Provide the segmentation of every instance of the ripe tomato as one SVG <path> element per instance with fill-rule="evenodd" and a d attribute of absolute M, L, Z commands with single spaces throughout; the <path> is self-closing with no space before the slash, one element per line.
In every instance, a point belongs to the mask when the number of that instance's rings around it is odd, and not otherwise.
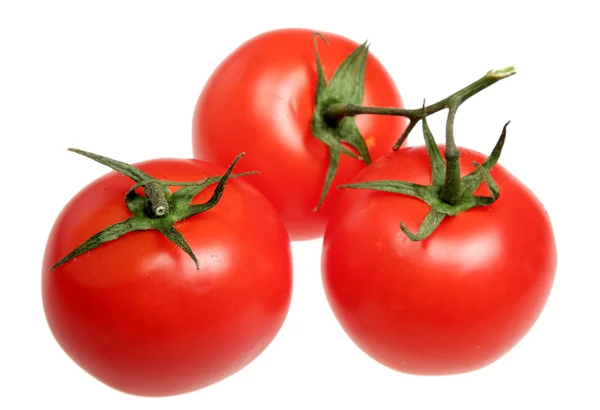
<path fill-rule="evenodd" d="M 125 194 L 134 182 L 117 172 L 111 172 L 87 185 L 66 206 L 58 217 L 48 239 L 43 265 L 42 280 L 43 305 L 49 325 L 57 341 L 67 354 L 86 371 L 109 386 L 130 394 L 153 396 L 181 394 L 212 384 L 240 370 L 260 354 L 277 334 L 286 316 L 291 299 L 292 281 L 292 264 L 289 238 L 280 217 L 263 195 L 241 179 L 230 179 L 219 202 L 213 208 L 174 224 L 198 259 L 198 270 L 193 260 L 158 231 L 150 230 L 132 232 L 83 254 L 51 271 L 52 265 L 95 233 L 132 215 L 124 201 Z M 141 163 L 136 166 L 154 177 L 177 181 L 194 181 L 223 174 L 223 168 L 197 160 L 157 159 Z M 193 204 L 205 203 L 215 189 L 213 184 L 192 199 Z"/>
<path fill-rule="evenodd" d="M 321 236 L 337 192 L 331 188 L 322 207 L 314 211 L 319 203 L 330 160 L 328 147 L 313 135 L 311 121 L 315 107 L 318 75 L 315 54 L 315 32 L 304 29 L 281 29 L 264 33 L 249 40 L 234 51 L 217 67 L 200 94 L 193 116 L 193 149 L 194 157 L 224 166 L 240 150 L 248 153 L 238 168 L 242 171 L 255 169 L 261 173 L 245 178 L 266 196 L 282 216 L 292 240 L 305 240 Z M 407 120 L 401 117 L 371 116 L 356 116 L 356 125 L 365 141 L 372 159 L 388 153 L 407 125 Z M 396 86 L 385 67 L 370 53 L 366 58 L 363 105 L 403 108 L 403 104 Z M 325 76 L 329 80 L 340 65 L 358 47 L 357 43 L 336 34 L 322 33 L 328 44 L 318 39 L 318 48 Z M 331 187 L 348 182 L 365 166 L 365 162 L 343 154 Z"/>
<path fill-rule="evenodd" d="M 437 375 L 461 373 L 478 369 L 495 361 L 511 349 L 531 328 L 543 309 L 553 283 L 557 261 L 555 241 L 549 217 L 535 195 L 502 166 L 496 165 L 490 173 L 500 189 L 500 196 L 493 205 L 474 208 L 452 217 L 446 217 L 429 238 L 413 242 L 400 230 L 399 223 L 404 222 L 411 232 L 416 232 L 431 208 L 424 202 L 409 196 L 367 189 L 343 189 L 325 232 L 322 259 L 322 275 L 325 291 L 333 312 L 351 339 L 372 358 L 393 369 L 412 374 Z M 398 180 L 427 185 L 432 182 L 432 170 L 426 147 L 411 147 L 380 158 L 360 173 L 354 181 Z M 474 169 L 473 160 L 482 163 L 486 156 L 467 149 L 461 149 L 461 175 L 465 175 Z M 479 195 L 489 195 L 483 183 L 475 193 Z"/>

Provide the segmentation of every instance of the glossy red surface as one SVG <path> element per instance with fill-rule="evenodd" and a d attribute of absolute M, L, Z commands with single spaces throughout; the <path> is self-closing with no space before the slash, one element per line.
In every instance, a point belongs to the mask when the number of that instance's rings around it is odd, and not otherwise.
<path fill-rule="evenodd" d="M 502 192 L 497 202 L 488 207 L 475 208 L 453 217 L 447 217 L 428 239 L 412 243 L 399 228 L 401 221 L 415 233 L 430 209 L 424 202 L 407 196 L 369 190 L 344 189 L 325 231 L 322 260 L 323 281 L 328 300 L 339 322 L 354 342 L 366 353 L 388 367 L 408 373 L 437 375 L 467 372 L 492 363 L 511 349 L 531 328 L 544 307 L 553 283 L 557 261 L 555 241 L 550 221 L 542 205 L 531 192 L 503 167 L 497 165 L 491 173 Z M 356 181 L 394 179 L 430 185 L 431 170 L 425 147 L 405 149 L 379 160 L 359 174 Z M 472 161 L 482 163 L 485 157 L 472 151 L 461 149 L 461 173 L 465 175 L 474 169 Z M 476 193 L 490 195 L 483 184 Z"/>

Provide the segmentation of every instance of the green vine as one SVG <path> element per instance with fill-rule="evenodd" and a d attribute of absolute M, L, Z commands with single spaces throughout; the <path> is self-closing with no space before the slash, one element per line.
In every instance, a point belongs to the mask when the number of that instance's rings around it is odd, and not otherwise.
<path fill-rule="evenodd" d="M 315 109 L 312 117 L 311 128 L 313 135 L 329 148 L 329 163 L 318 205 L 314 208 L 315 212 L 323 205 L 339 166 L 339 161 L 342 154 L 361 161 L 369 166 L 371 159 L 367 145 L 356 125 L 354 117 L 358 115 L 383 115 L 402 116 L 409 119 L 409 124 L 391 149 L 398 150 L 418 122 L 430 115 L 448 108 L 450 113 L 447 134 L 452 134 L 455 110 L 467 99 L 500 80 L 516 73 L 513 67 L 488 72 L 483 77 L 446 98 L 421 109 L 403 109 L 392 107 L 377 107 L 361 106 L 364 95 L 364 79 L 369 47 L 366 42 L 357 47 L 339 66 L 328 82 L 326 78 L 318 49 L 318 38 L 328 46 L 328 41 L 320 32 L 313 35 L 317 74 L 317 86 L 315 94 Z M 457 169 L 457 151 L 450 135 L 445 156 L 448 161 L 449 171 L 445 174 L 448 179 L 442 196 L 451 203 L 458 201 L 459 183 Z M 344 144 L 351 146 L 357 153 L 352 152 Z"/>

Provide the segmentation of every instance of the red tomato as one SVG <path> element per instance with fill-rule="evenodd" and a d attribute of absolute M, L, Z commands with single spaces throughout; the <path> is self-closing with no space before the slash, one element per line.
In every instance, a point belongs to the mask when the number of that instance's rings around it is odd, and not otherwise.
<path fill-rule="evenodd" d="M 226 166 L 232 157 L 242 150 L 248 153 L 237 169 L 241 171 L 257 170 L 261 173 L 245 178 L 268 198 L 282 216 L 292 240 L 305 240 L 321 236 L 336 195 L 335 186 L 350 181 L 366 164 L 362 161 L 342 154 L 339 168 L 324 205 L 316 212 L 329 163 L 329 151 L 326 145 L 312 135 L 311 120 L 315 106 L 317 78 L 313 31 L 304 29 L 282 29 L 264 33 L 251 39 L 232 52 L 216 69 L 204 87 L 198 100 L 193 117 L 193 151 L 196 158 Z M 355 118 L 357 126 L 367 144 L 372 159 L 388 153 L 408 124 L 403 117 L 371 116 L 363 115 Z M 387 71 L 373 55 L 367 56 L 363 105 L 403 108 L 403 104 L 396 86 Z M 358 47 L 357 43 L 336 34 L 323 33 L 330 46 L 318 39 L 318 49 L 328 81 L 341 63 Z"/>
<path fill-rule="evenodd" d="M 393 369 L 407 373 L 429 375 L 455 374 L 474 370 L 490 364 L 508 352 L 531 328 L 544 307 L 553 283 L 557 261 L 556 248 L 551 222 L 542 205 L 532 192 L 499 164 L 490 171 L 500 190 L 500 198 L 490 206 L 474 208 L 453 217 L 446 217 L 428 239 L 411 242 L 398 226 L 403 221 L 411 232 L 416 232 L 430 209 L 426 203 L 408 196 L 372 190 L 343 189 L 325 232 L 322 259 L 322 271 L 324 287 L 333 312 L 351 339 L 372 358 Z M 361 172 L 353 182 L 380 180 L 400 180 L 427 185 L 431 184 L 431 167 L 425 146 L 401 150 L 378 160 Z M 461 149 L 461 174 L 465 175 L 474 169 L 473 160 L 482 163 L 486 157 L 471 150 Z M 475 194 L 490 195 L 483 183 Z"/>
<path fill-rule="evenodd" d="M 228 180 L 221 200 L 211 209 L 174 224 L 187 241 L 199 261 L 199 271 L 190 257 L 156 230 L 136 231 L 104 244 L 50 271 L 52 265 L 95 233 L 132 215 L 124 201 L 125 193 L 134 183 L 128 178 L 113 171 L 88 185 L 69 202 L 57 219 L 48 240 L 43 266 L 42 286 L 44 307 L 49 325 L 59 344 L 70 357 L 89 373 L 113 388 L 136 395 L 161 396 L 185 393 L 214 383 L 240 370 L 260 354 L 277 334 L 287 314 L 292 292 L 292 264 L 289 237 L 279 216 L 263 195 L 240 178 Z M 157 178 L 179 181 L 192 181 L 223 174 L 223 168 L 196 160 L 158 159 L 137 164 L 139 168 Z M 191 203 L 206 203 L 216 184 L 199 193 Z"/>

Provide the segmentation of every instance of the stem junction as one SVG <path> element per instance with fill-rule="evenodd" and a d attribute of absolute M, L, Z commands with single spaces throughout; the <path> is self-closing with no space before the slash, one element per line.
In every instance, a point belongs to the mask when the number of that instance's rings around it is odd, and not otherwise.
<path fill-rule="evenodd" d="M 336 103 L 329 105 L 323 114 L 331 120 L 340 120 L 346 117 L 351 117 L 364 114 L 402 116 L 408 118 L 410 122 L 403 134 L 393 146 L 393 150 L 398 150 L 418 122 L 430 115 L 438 112 L 444 109 L 452 109 L 456 110 L 466 100 L 488 87 L 494 84 L 500 80 L 516 74 L 515 68 L 512 65 L 503 69 L 489 71 L 482 77 L 476 81 L 451 95 L 431 105 L 422 107 L 421 109 L 404 109 L 389 107 L 373 107 L 357 105 L 350 103 Z"/>
<path fill-rule="evenodd" d="M 313 211 L 318 210 L 324 202 L 338 168 L 341 154 L 363 161 L 367 166 L 372 162 L 366 142 L 355 124 L 354 117 L 363 114 L 402 116 L 409 119 L 409 124 L 392 148 L 395 152 L 401 147 L 410 133 L 419 122 L 428 116 L 447 108 L 452 116 L 447 123 L 447 131 L 448 149 L 446 153 L 449 171 L 446 175 L 447 180 L 442 195 L 445 201 L 454 204 L 459 200 L 458 196 L 460 181 L 458 170 L 458 155 L 452 138 L 454 117 L 459 106 L 472 96 L 500 80 L 516 73 L 513 67 L 488 72 L 478 80 L 442 100 L 419 109 L 405 109 L 390 107 L 378 107 L 362 106 L 364 94 L 364 79 L 369 47 L 366 42 L 362 44 L 343 61 L 328 82 L 325 76 L 317 44 L 319 38 L 328 46 L 328 42 L 321 33 L 315 33 L 313 38 L 316 61 L 317 77 L 317 86 L 315 94 L 315 107 L 311 124 L 312 134 L 329 148 L 329 165 L 324 180 L 319 202 Z M 352 147 L 356 154 L 346 147 Z"/>

